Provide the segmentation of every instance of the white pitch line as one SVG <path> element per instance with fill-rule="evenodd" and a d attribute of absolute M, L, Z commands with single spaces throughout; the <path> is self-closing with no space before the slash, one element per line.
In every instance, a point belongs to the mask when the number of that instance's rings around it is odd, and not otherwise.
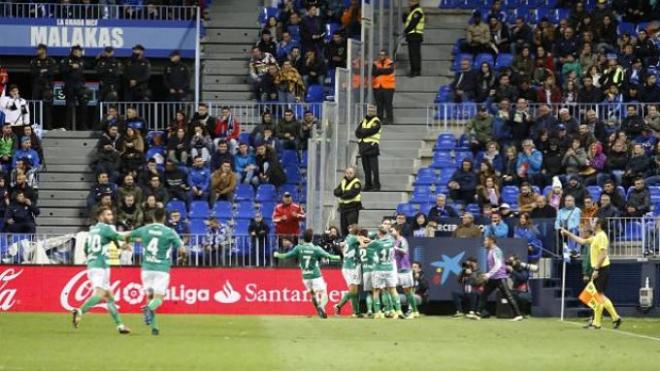
<path fill-rule="evenodd" d="M 634 333 L 622 330 L 618 330 L 601 327 L 601 331 L 606 331 L 620 334 L 632 337 L 636 337 L 638 338 L 656 341 L 660 341 L 660 338 L 644 335 Z M 583 324 L 569 321 L 559 321 L 568 324 L 580 326 L 584 326 Z"/>

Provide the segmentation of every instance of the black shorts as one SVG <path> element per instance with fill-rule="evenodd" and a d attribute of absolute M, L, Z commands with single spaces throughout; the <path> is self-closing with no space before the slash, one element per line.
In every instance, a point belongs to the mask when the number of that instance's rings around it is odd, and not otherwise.
<path fill-rule="evenodd" d="M 598 271 L 598 277 L 594 280 L 594 284 L 596 288 L 596 289 L 599 293 L 603 293 L 607 290 L 609 278 L 609 266 L 605 267 L 601 267 Z"/>

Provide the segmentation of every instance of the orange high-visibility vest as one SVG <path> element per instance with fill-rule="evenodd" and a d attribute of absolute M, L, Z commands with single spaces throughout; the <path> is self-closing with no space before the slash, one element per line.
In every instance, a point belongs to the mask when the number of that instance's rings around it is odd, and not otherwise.
<path fill-rule="evenodd" d="M 394 70 L 393 68 L 392 73 L 375 76 L 373 79 L 373 88 L 378 89 L 376 88 L 389 89 L 395 89 L 396 83 Z M 390 58 L 386 58 L 383 62 L 378 61 L 374 62 L 375 68 L 388 68 L 393 67 L 393 62 Z"/>

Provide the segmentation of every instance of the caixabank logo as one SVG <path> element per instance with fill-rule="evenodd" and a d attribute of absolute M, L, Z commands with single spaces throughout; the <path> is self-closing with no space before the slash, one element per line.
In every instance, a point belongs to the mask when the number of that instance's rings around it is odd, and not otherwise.
<path fill-rule="evenodd" d="M 441 260 L 431 262 L 430 265 L 435 268 L 435 271 L 432 280 L 435 285 L 444 285 L 451 274 L 459 275 L 461 271 L 461 261 L 466 252 L 461 252 L 453 257 L 450 257 L 444 254 L 441 256 Z"/>

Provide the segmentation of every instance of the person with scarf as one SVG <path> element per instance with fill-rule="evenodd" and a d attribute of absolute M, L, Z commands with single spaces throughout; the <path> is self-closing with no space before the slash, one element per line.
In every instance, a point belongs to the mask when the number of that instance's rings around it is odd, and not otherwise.
<path fill-rule="evenodd" d="M 558 176 L 554 176 L 552 179 L 552 186 L 551 190 L 546 197 L 548 205 L 549 205 L 557 210 L 559 210 L 562 204 L 563 196 L 563 187 L 561 182 Z"/>
<path fill-rule="evenodd" d="M 278 101 L 281 103 L 297 103 L 302 101 L 305 89 L 304 83 L 301 74 L 292 65 L 290 61 L 285 61 L 275 80 L 275 81 L 278 86 Z"/>
<path fill-rule="evenodd" d="M 225 141 L 229 146 L 229 150 L 231 154 L 235 155 L 237 150 L 238 140 L 240 133 L 240 121 L 234 115 L 229 106 L 224 106 L 221 110 L 221 114 L 209 128 L 209 132 L 215 146 L 217 147 L 220 141 Z"/>
<path fill-rule="evenodd" d="M 141 209 L 135 199 L 134 195 L 128 193 L 121 201 L 121 205 L 117 211 L 117 224 L 119 231 L 130 231 L 141 226 L 143 223 L 143 214 Z"/>
<path fill-rule="evenodd" d="M 497 175 L 501 174 L 504 168 L 504 163 L 503 158 L 499 151 L 499 144 L 494 141 L 488 141 L 485 146 L 486 150 L 478 153 L 475 160 L 475 165 L 479 167 L 482 162 L 489 162 L 492 167 Z"/>
<path fill-rule="evenodd" d="M 596 141 L 590 144 L 587 153 L 587 167 L 579 173 L 584 177 L 583 183 L 588 186 L 597 184 L 597 178 L 598 174 L 604 171 L 607 157 L 603 152 L 603 148 L 601 143 Z"/>

